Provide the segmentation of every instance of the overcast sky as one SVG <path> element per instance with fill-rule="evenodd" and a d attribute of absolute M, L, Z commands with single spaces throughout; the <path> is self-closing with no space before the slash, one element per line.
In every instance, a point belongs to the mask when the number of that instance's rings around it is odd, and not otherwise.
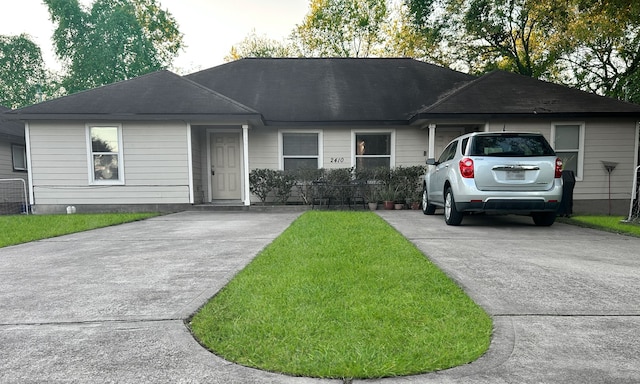
<path fill-rule="evenodd" d="M 233 45 L 241 41 L 254 29 L 258 35 L 265 35 L 271 39 L 280 40 L 288 36 L 295 26 L 301 23 L 308 10 L 309 0 L 156 0 L 175 17 L 183 34 L 187 47 L 174 62 L 174 66 L 182 72 L 187 73 L 221 64 Z M 3 5 L 0 15 L 0 35 L 17 35 L 27 32 L 42 50 L 47 68 L 56 69 L 60 68 L 52 52 L 51 38 L 54 27 L 49 18 L 47 7 L 39 0 L 15 0 Z M 81 4 L 90 5 L 93 0 L 80 0 Z"/>

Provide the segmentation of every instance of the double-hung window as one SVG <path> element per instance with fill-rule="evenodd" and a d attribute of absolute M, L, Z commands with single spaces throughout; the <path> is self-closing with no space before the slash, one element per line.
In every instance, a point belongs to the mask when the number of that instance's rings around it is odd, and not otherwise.
<path fill-rule="evenodd" d="M 284 131 L 280 133 L 281 149 L 281 168 L 286 171 L 293 171 L 303 169 L 316 169 L 320 168 L 321 158 L 321 136 L 320 132 L 288 132 Z"/>
<path fill-rule="evenodd" d="M 354 132 L 355 140 L 355 147 L 354 151 L 355 155 L 355 165 L 357 169 L 369 169 L 383 167 L 391 169 L 392 165 L 393 132 Z"/>
<path fill-rule="evenodd" d="M 13 169 L 15 171 L 22 172 L 27 171 L 26 150 L 26 146 L 20 145 L 12 144 L 11 149 L 12 153 L 12 157 Z"/>
<path fill-rule="evenodd" d="M 87 126 L 87 135 L 89 158 L 89 179 L 92 184 L 124 184 L 122 153 L 122 130 L 120 125 Z"/>
<path fill-rule="evenodd" d="M 580 123 L 558 123 L 553 125 L 552 130 L 552 136 L 554 149 L 558 157 L 563 160 L 564 170 L 570 170 L 574 172 L 576 179 L 581 180 L 583 175 L 583 171 L 582 167 L 583 161 L 584 139 L 584 124 Z"/>

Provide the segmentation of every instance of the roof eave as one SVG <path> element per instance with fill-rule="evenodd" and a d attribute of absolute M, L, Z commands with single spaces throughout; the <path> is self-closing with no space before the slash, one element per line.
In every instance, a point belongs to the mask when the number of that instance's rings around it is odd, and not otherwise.
<path fill-rule="evenodd" d="M 535 112 L 529 113 L 419 113 L 413 116 L 409 121 L 410 125 L 421 120 L 462 119 L 471 119 L 476 120 L 480 119 L 485 120 L 501 118 L 554 118 L 601 118 L 605 117 L 610 118 L 631 118 L 640 119 L 640 112 L 545 112 L 543 113 Z"/>
<path fill-rule="evenodd" d="M 58 120 L 75 121 L 79 120 L 86 121 L 112 121 L 116 120 L 127 121 L 178 121 L 201 122 L 208 122 L 212 121 L 221 122 L 231 122 L 235 123 L 242 122 L 264 125 L 264 121 L 261 115 L 252 113 L 246 114 L 155 114 L 151 113 L 147 114 L 141 113 L 131 114 L 117 113 L 101 114 L 97 113 L 89 114 L 61 114 L 47 113 L 43 114 L 15 113 L 10 116 L 7 113 L 7 118 L 11 120 L 30 121 L 39 121 Z"/>
<path fill-rule="evenodd" d="M 0 141 L 10 142 L 14 142 L 19 143 L 24 142 L 25 138 L 22 136 L 18 136 L 10 134 L 2 133 L 0 133 Z"/>
<path fill-rule="evenodd" d="M 265 125 L 270 126 L 401 126 L 410 124 L 408 120 L 310 120 L 300 121 L 278 120 L 265 120 Z"/>

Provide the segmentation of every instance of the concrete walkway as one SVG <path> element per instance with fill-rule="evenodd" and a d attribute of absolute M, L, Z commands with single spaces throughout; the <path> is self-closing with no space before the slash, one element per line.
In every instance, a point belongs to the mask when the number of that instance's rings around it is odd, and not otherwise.
<path fill-rule="evenodd" d="M 224 212 L 188 212 L 11 247 L 0 248 L 0 383 L 338 383 L 342 381 L 290 377 L 242 367 L 225 361 L 203 349 L 191 336 L 183 323 L 298 216 L 299 212 L 286 213 Z M 472 364 L 436 373 L 408 377 L 363 381 L 369 383 L 640 383 L 640 240 L 561 224 L 546 228 L 534 227 L 528 217 L 466 218 L 461 227 L 446 227 L 441 216 L 426 217 L 418 211 L 379 211 L 380 215 L 413 242 L 456 281 L 494 317 L 495 331 L 490 352 Z"/>

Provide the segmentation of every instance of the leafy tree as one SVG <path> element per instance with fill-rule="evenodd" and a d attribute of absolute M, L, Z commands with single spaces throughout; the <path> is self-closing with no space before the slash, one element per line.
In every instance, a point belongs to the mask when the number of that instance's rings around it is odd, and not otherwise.
<path fill-rule="evenodd" d="M 38 97 L 45 92 L 46 82 L 46 74 L 40 48 L 31 40 L 29 36 L 24 34 L 17 36 L 0 36 L 0 105 L 12 108 L 16 108 L 28 105 L 38 101 Z"/>
<path fill-rule="evenodd" d="M 640 3 L 633 0 L 574 0 L 572 11 L 573 18 L 569 28 L 569 34 L 572 50 L 564 56 L 562 62 L 565 66 L 564 82 L 573 86 L 608 96 L 640 103 Z"/>
<path fill-rule="evenodd" d="M 447 66 L 445 55 L 437 44 L 438 34 L 434 28 L 431 34 L 425 33 L 425 29 L 417 30 L 410 20 L 411 15 L 404 4 L 385 0 L 370 1 L 354 0 L 310 0 L 310 10 L 301 24 L 296 27 L 287 41 L 281 42 L 263 36 L 259 36 L 253 31 L 240 43 L 232 47 L 229 54 L 225 58 L 225 62 L 247 57 L 324 57 L 328 56 L 351 57 L 377 56 L 382 57 L 410 57 L 433 61 Z"/>
<path fill-rule="evenodd" d="M 293 33 L 292 39 L 297 45 L 303 56 L 310 56 L 365 57 L 370 56 L 383 42 L 382 26 L 386 22 L 388 13 L 386 0 L 310 0 L 310 10 L 301 24 L 297 25 Z"/>
<path fill-rule="evenodd" d="M 265 36 L 258 36 L 254 29 L 250 34 L 245 37 L 242 42 L 237 45 L 232 46 L 229 54 L 224 58 L 226 62 L 248 57 L 294 57 L 299 56 L 292 44 L 284 43 L 269 38 Z"/>
<path fill-rule="evenodd" d="M 409 57 L 434 63 L 444 66 L 450 66 L 452 62 L 451 53 L 445 49 L 443 44 L 442 27 L 432 22 L 429 17 L 431 11 L 426 9 L 420 10 L 411 10 L 406 3 L 397 3 L 390 9 L 389 22 L 384 25 L 383 32 L 386 37 L 384 45 L 379 54 L 384 57 Z M 418 12 L 422 15 L 420 20 L 414 19 L 417 15 L 413 12 Z"/>
<path fill-rule="evenodd" d="M 481 73 L 496 69 L 502 69 L 534 77 L 547 79 L 600 94 L 640 103 L 640 2 L 632 0 L 403 0 L 409 14 L 410 30 L 414 35 L 423 36 L 425 42 L 415 39 L 418 45 L 422 44 L 435 55 L 426 59 L 470 72 Z M 440 50 L 434 50 L 434 43 Z"/>
<path fill-rule="evenodd" d="M 464 27 L 468 34 L 477 39 L 478 47 L 483 56 L 487 59 L 485 65 L 489 67 L 495 66 L 528 76 L 541 77 L 547 74 L 562 52 L 563 48 L 561 37 L 564 31 L 564 24 L 561 20 L 566 15 L 562 2 L 538 0 L 470 0 L 463 18 Z"/>
<path fill-rule="evenodd" d="M 98 0 L 94 2 L 89 12 L 80 6 L 77 0 L 43 0 L 48 7 L 51 19 L 57 26 L 53 36 L 56 53 L 66 67 L 66 74 L 62 81 L 62 86 L 70 93 L 130 78 L 167 67 L 183 46 L 182 36 L 174 19 L 168 12 L 161 9 L 155 0 Z"/>
<path fill-rule="evenodd" d="M 507 70 L 534 77 L 548 77 L 553 71 L 555 63 L 566 47 L 563 38 L 566 30 L 567 20 L 566 3 L 553 0 L 438 0 L 406 0 L 417 24 L 429 22 L 441 31 L 451 52 L 458 52 L 457 60 L 466 64 L 470 72 L 486 72 L 497 68 Z"/>

